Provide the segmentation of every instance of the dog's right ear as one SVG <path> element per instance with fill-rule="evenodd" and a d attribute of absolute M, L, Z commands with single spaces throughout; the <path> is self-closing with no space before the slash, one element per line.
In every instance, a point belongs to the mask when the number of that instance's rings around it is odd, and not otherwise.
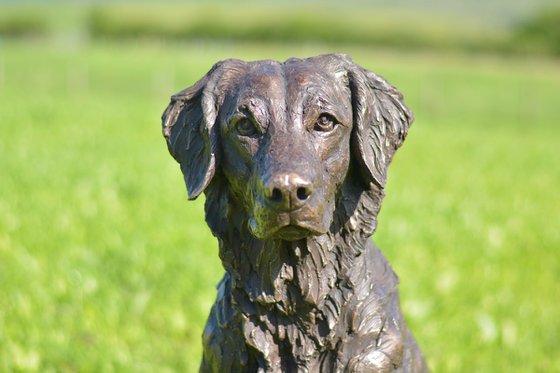
<path fill-rule="evenodd" d="M 163 134 L 167 142 L 169 152 L 178 162 L 183 173 L 188 193 L 188 198 L 192 200 L 198 197 L 206 188 L 214 176 L 219 155 L 218 137 L 214 128 L 220 103 L 216 93 L 216 85 L 224 71 L 224 67 L 229 61 L 223 61 L 214 65 L 206 75 L 192 86 L 172 96 L 170 103 L 164 112 L 162 118 Z"/>

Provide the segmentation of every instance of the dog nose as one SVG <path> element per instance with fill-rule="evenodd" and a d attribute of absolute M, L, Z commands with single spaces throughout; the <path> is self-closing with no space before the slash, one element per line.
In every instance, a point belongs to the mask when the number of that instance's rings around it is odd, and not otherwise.
<path fill-rule="evenodd" d="M 272 177 L 265 185 L 267 199 L 271 206 L 280 210 L 291 210 L 299 208 L 306 202 L 313 192 L 313 188 L 312 183 L 296 174 L 280 174 Z"/>

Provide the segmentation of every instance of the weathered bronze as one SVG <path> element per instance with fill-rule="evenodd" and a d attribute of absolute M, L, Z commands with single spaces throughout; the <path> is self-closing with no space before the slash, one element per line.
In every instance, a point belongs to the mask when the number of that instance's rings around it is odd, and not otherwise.
<path fill-rule="evenodd" d="M 253 62 L 226 60 L 218 63 L 196 84 L 174 95 L 163 116 L 163 132 L 170 152 L 180 164 L 190 199 L 206 193 L 206 221 L 219 242 L 219 255 L 226 270 L 203 334 L 204 352 L 200 372 L 427 372 L 423 357 L 407 327 L 399 304 L 396 275 L 370 238 L 376 227 L 377 217 L 384 194 L 387 167 L 398 147 L 402 144 L 413 118 L 411 111 L 404 105 L 401 94 L 381 77 L 356 65 L 345 55 L 322 55 L 305 59 L 290 59 L 282 63 L 269 60 Z"/>

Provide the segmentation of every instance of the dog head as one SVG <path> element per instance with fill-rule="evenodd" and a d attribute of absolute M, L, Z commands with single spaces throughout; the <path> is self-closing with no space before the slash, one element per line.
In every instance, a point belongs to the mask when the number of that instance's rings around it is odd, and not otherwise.
<path fill-rule="evenodd" d="M 293 240 L 326 233 L 332 223 L 338 194 L 352 163 L 358 168 L 363 189 L 384 188 L 387 168 L 397 148 L 402 144 L 413 118 L 410 110 L 404 105 L 401 94 L 381 77 L 356 65 L 345 55 L 322 55 L 305 59 L 290 59 L 282 63 L 271 61 L 244 62 L 237 60 L 226 60 L 218 63 L 197 83 L 173 96 L 163 116 L 163 131 L 170 153 L 180 163 L 190 199 L 194 199 L 209 187 L 218 176 L 236 205 L 244 209 L 249 230 L 256 238 Z"/>

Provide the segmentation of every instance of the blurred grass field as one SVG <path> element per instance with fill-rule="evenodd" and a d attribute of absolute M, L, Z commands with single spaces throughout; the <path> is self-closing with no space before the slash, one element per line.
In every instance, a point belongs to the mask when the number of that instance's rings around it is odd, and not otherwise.
<path fill-rule="evenodd" d="M 489 0 L 474 6 L 470 0 L 457 0 L 450 2 L 439 0 L 424 0 L 416 4 L 377 0 L 348 0 L 343 3 L 331 0 L 307 0 L 303 2 L 288 0 L 282 2 L 250 0 L 241 1 L 221 0 L 206 2 L 199 0 L 152 2 L 147 0 L 74 2 L 62 0 L 49 0 L 39 3 L 26 1 L 5 3 L 0 0 L 0 35 L 12 37 L 30 37 L 41 38 L 68 33 L 83 39 L 134 41 L 143 40 L 179 40 L 208 39 L 226 41 L 239 40 L 261 42 L 315 42 L 398 48 L 404 50 L 461 51 L 510 55 L 560 55 L 560 7 L 551 0 L 511 0 L 505 5 L 499 0 Z"/>
<path fill-rule="evenodd" d="M 204 223 L 202 198 L 188 203 L 179 168 L 168 154 L 161 135 L 159 118 L 171 94 L 195 82 L 218 60 L 230 57 L 249 59 L 300 57 L 342 49 L 318 44 L 218 42 L 158 43 L 93 42 L 86 45 L 70 41 L 2 40 L 0 52 L 0 371 L 79 372 L 195 372 L 200 359 L 202 329 L 223 271 L 217 257 L 217 244 Z M 407 319 L 434 372 L 560 372 L 560 258 L 557 251 L 560 245 L 559 211 L 560 158 L 557 151 L 560 138 L 560 66 L 557 60 L 542 58 L 516 58 L 397 51 L 358 47 L 343 47 L 358 63 L 379 73 L 402 90 L 417 118 L 405 143 L 392 164 L 378 232 L 373 236 L 401 278 L 401 297 Z"/>

